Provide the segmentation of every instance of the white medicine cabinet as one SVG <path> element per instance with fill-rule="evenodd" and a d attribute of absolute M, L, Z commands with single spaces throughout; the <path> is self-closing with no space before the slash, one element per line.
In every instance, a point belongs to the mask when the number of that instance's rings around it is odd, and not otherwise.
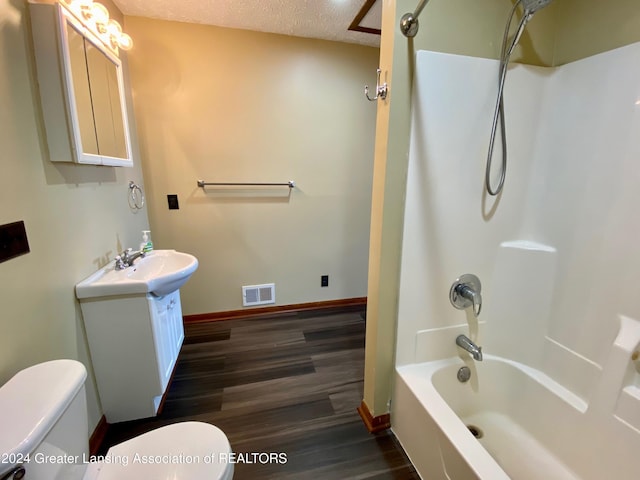
<path fill-rule="evenodd" d="M 30 0 L 29 7 L 34 44 L 37 75 L 49 153 L 50 161 L 113 166 L 133 166 L 121 61 L 117 55 L 107 47 L 61 3 L 42 3 Z"/>

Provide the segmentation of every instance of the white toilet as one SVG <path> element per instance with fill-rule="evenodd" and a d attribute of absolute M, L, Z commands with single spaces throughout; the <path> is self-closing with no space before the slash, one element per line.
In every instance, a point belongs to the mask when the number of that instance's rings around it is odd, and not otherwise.
<path fill-rule="evenodd" d="M 187 479 L 230 480 L 233 476 L 233 464 L 230 460 L 231 448 L 226 435 L 216 426 L 200 422 L 183 422 L 162 427 L 112 447 L 104 457 L 90 457 L 88 453 L 88 426 L 85 387 L 86 371 L 84 365 L 74 360 L 55 360 L 30 367 L 18 373 L 0 388 L 0 479 L 51 480 L 120 480 L 145 478 L 182 480 Z M 17 470 L 24 467 L 24 472 Z"/>

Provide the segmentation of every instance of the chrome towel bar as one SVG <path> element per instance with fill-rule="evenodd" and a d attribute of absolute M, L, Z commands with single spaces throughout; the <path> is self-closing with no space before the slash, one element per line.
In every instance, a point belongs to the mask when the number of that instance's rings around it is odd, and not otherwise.
<path fill-rule="evenodd" d="M 291 180 L 285 183 L 244 183 L 222 182 L 206 182 L 202 180 L 197 180 L 197 186 L 203 188 L 206 186 L 286 186 L 291 189 L 295 187 L 295 182 Z"/>

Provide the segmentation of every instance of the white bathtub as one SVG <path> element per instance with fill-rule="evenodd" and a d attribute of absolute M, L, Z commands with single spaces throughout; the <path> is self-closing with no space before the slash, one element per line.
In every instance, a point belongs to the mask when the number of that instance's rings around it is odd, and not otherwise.
<path fill-rule="evenodd" d="M 519 363 L 486 354 L 483 362 L 468 363 L 472 370 L 471 379 L 466 383 L 459 382 L 456 376 L 458 369 L 466 364 L 459 357 L 398 367 L 391 416 L 392 428 L 421 476 L 426 480 L 448 479 L 453 480 L 479 479 L 488 480 L 513 479 L 549 480 L 572 479 L 640 479 L 640 431 L 615 416 L 598 408 L 588 408 L 587 403 L 542 373 Z M 475 427 L 483 436 L 478 439 L 472 434 L 467 425 Z"/>

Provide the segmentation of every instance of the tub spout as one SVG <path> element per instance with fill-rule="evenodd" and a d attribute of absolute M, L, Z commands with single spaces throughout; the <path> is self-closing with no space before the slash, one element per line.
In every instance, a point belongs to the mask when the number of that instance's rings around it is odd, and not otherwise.
<path fill-rule="evenodd" d="M 471 354 L 475 361 L 482 361 L 483 358 L 482 353 L 482 349 L 473 342 L 467 337 L 461 333 L 456 339 L 456 344 Z"/>

